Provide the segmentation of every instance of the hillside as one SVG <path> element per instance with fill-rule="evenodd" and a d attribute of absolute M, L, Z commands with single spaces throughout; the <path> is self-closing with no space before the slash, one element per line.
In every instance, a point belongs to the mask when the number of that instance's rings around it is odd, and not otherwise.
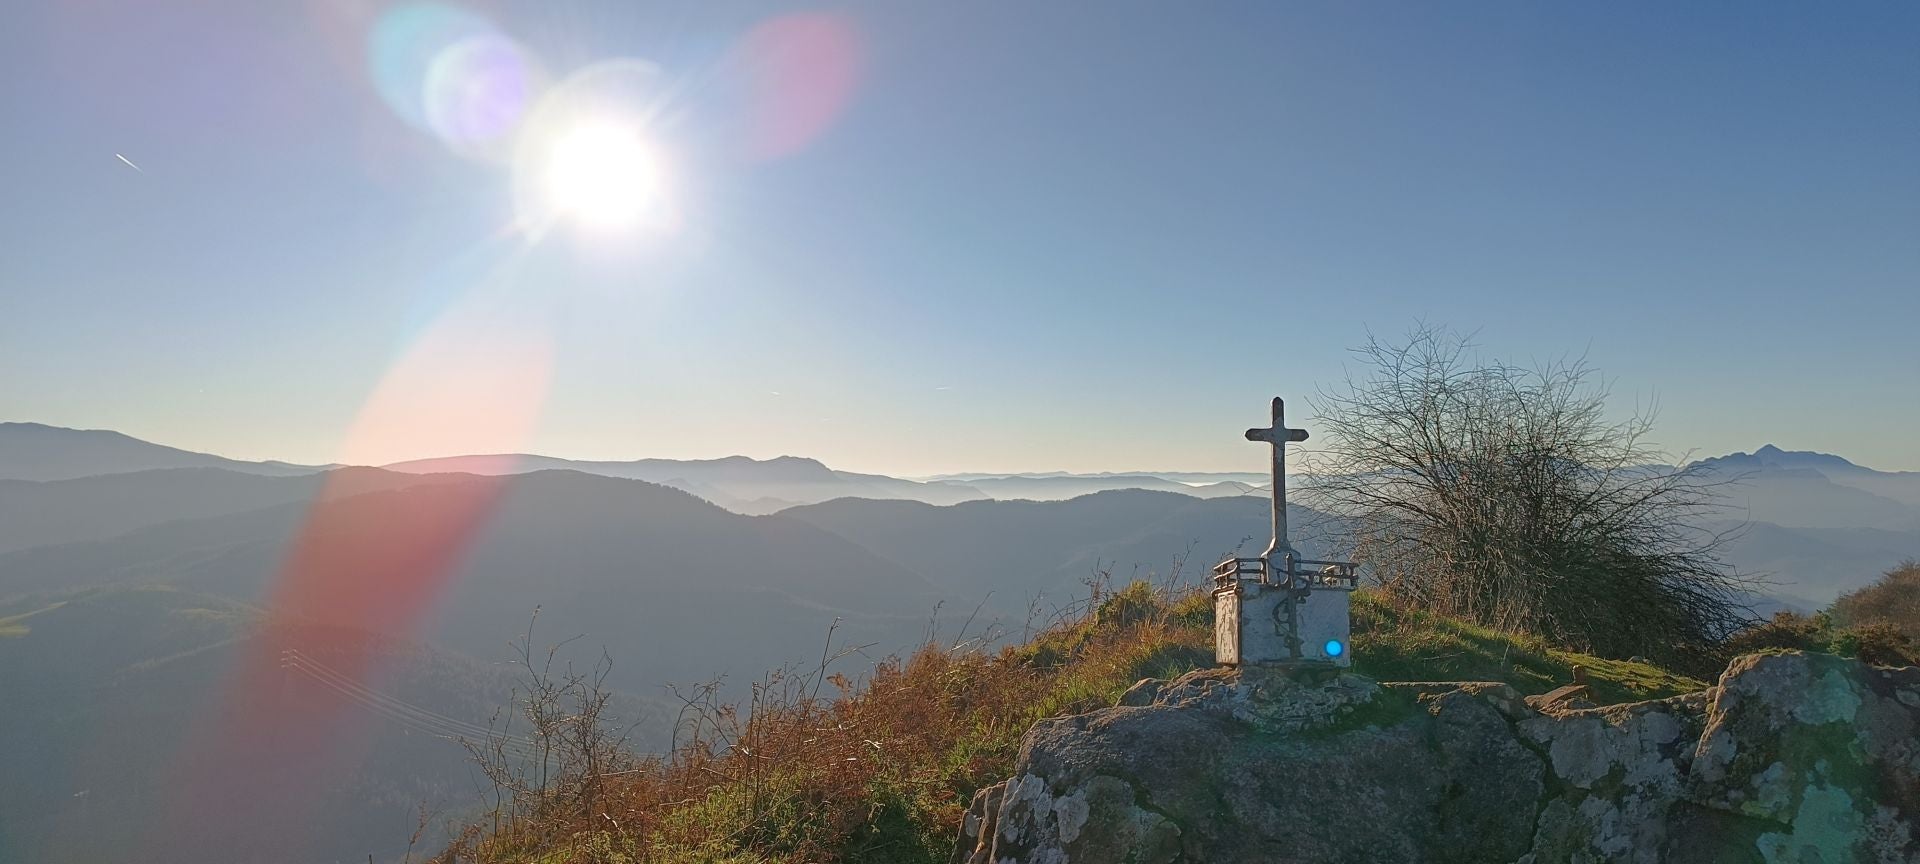
<path fill-rule="evenodd" d="M 33 744 L 0 748 L 0 861 L 109 860 L 229 860 L 218 849 L 280 850 L 305 860 L 364 860 L 369 852 L 396 857 L 417 825 L 413 814 L 422 803 L 453 817 L 476 807 L 466 753 L 445 731 L 457 723 L 484 727 L 508 698 L 513 682 L 504 669 L 425 647 L 351 631 L 305 628 L 281 631 L 273 648 L 261 645 L 261 613 L 245 604 L 159 585 L 95 590 L 0 604 L 0 740 Z M 270 658 L 283 646 L 304 646 L 313 666 L 286 669 L 265 694 L 279 720 L 263 727 L 279 758 L 250 760 L 244 772 L 222 777 L 234 789 L 258 789 L 298 778 L 298 786 L 246 802 L 256 820 L 222 825 L 216 835 L 197 838 L 173 830 L 183 790 L 192 789 L 208 754 L 196 741 L 242 703 L 235 703 L 237 672 L 249 656 L 265 651 Z M 323 767 L 295 766 L 289 754 L 323 741 L 332 754 Z M 321 715 L 332 720 L 322 739 L 289 720 Z M 324 669 L 366 669 L 359 686 L 344 684 Z M 625 698 L 620 705 L 637 718 L 663 709 Z M 180 853 L 175 859 L 154 854 L 161 845 Z M 424 843 L 432 844 L 442 827 L 437 820 Z M 309 832 L 286 832 L 285 824 L 307 825 Z M 292 821 L 274 825 L 270 813 Z"/>
<path fill-rule="evenodd" d="M 1186 576 L 1204 575 L 1214 562 L 1237 551 L 1252 554 L 1264 548 L 1270 531 L 1270 503 L 1255 497 L 1198 498 L 1169 492 L 1114 490 L 1062 501 L 984 501 L 939 508 L 907 502 L 843 500 L 785 510 L 781 515 L 829 530 L 964 596 L 994 596 L 990 606 L 1009 614 L 1024 612 L 1031 598 L 1044 597 L 1043 610 L 1084 593 L 1083 582 L 1103 569 L 1122 579 L 1151 572 L 1166 576 L 1179 561 Z M 1295 525 L 1307 530 L 1326 518 L 1296 505 L 1289 510 Z M 1317 546 L 1307 537 L 1296 538 L 1305 553 L 1316 554 Z"/>
<path fill-rule="evenodd" d="M 344 488 L 338 471 L 322 484 L 305 466 L 245 462 L 153 444 L 116 433 L 0 423 L 0 553 L 35 546 L 101 539 L 171 521 L 224 515 L 304 500 L 323 487 L 331 494 L 401 486 L 448 472 L 499 476 L 559 469 L 673 487 L 735 513 L 791 516 L 832 531 L 935 583 L 948 599 L 971 608 L 989 588 L 999 615 L 1023 615 L 1029 598 L 1068 594 L 1096 569 L 1164 571 L 1183 553 L 1196 565 L 1266 536 L 1259 474 L 1190 472 L 957 474 L 916 480 L 837 470 L 807 458 L 573 460 L 530 454 L 455 456 L 398 463 L 389 471 L 357 469 L 370 485 Z M 1876 471 L 1831 454 L 1766 447 L 1695 462 L 1725 484 L 1721 517 L 1702 527 L 1735 535 L 1724 551 L 1729 564 L 1771 580 L 1763 607 L 1815 608 L 1906 557 L 1920 556 L 1920 472 Z M 1123 515 L 1098 537 L 1035 503 L 1066 503 L 1068 510 L 1105 513 L 1120 511 L 1100 496 L 1143 490 L 1173 496 Z M 1028 516 L 1064 529 L 1052 537 L 1019 523 Z M 1222 498 L 1220 508 L 1189 508 L 1178 499 Z M 1311 527 L 1310 515 L 1295 518 L 1296 534 Z M 1146 511 L 1158 508 L 1158 525 L 1144 525 Z"/>
<path fill-rule="evenodd" d="M 1060 502 L 984 501 L 937 508 L 904 501 L 843 500 L 793 508 L 780 513 L 833 531 L 942 585 L 977 585 L 994 592 L 996 609 L 1020 611 L 1036 593 L 1053 598 L 1068 596 L 1093 572 L 1110 568 L 1117 578 L 1150 571 L 1164 574 L 1184 554 L 1186 573 L 1200 573 L 1234 549 L 1259 551 L 1269 535 L 1269 504 L 1257 495 L 1203 499 L 1176 493 L 1119 489 Z M 1754 603 L 1764 613 L 1780 606 L 1810 610 L 1872 580 L 1880 572 L 1906 558 L 1920 556 L 1920 531 L 1861 527 L 1808 527 L 1732 518 L 1706 523 L 1707 530 L 1728 532 L 1731 539 L 1720 552 L 1738 571 L 1762 576 L 1768 581 Z M 1295 541 L 1309 555 L 1321 554 L 1317 539 L 1338 525 L 1328 516 L 1295 504 L 1289 514 Z M 1790 502 L 1767 505 L 1778 518 L 1799 518 Z M 1818 481 L 1849 496 L 1859 491 Z M 1783 487 L 1761 483 L 1761 491 Z"/>
<path fill-rule="evenodd" d="M 533 457 L 509 472 L 481 459 L 409 466 L 423 474 L 360 467 L 277 477 L 232 467 L 176 467 L 48 480 L 0 480 L 0 658 L 33 657 L 0 680 L 12 692 L 48 691 L 57 712 L 16 714 L 34 725 L 11 740 L 57 740 L 66 727 L 152 745 L 175 760 L 250 649 L 239 634 L 267 606 L 390 645 L 435 644 L 417 682 L 436 713 L 476 720 L 498 704 L 485 684 L 471 700 L 432 684 L 500 665 L 538 607 L 542 634 L 575 641 L 565 659 L 589 663 L 604 648 L 616 662 L 606 684 L 623 699 L 660 697 L 661 686 L 726 678 L 713 699 L 749 698 L 760 671 L 818 657 L 824 638 L 865 650 L 841 664 L 850 675 L 871 670 L 870 661 L 961 626 L 1026 637 L 1084 594 L 1088 580 L 1196 577 L 1221 555 L 1264 547 L 1269 512 L 1258 494 L 1206 498 L 1194 488 L 1112 489 L 1065 500 L 970 500 L 936 506 L 888 491 L 898 479 L 840 472 L 808 459 L 557 463 L 598 470 L 518 470 L 548 464 Z M 1012 652 L 1012 666 L 967 666 L 1001 657 L 981 655 L 954 667 L 987 718 L 982 728 L 906 700 L 843 710 L 916 712 L 914 722 L 962 743 L 924 758 L 906 779 L 855 772 L 860 789 L 833 788 L 907 821 L 873 831 L 904 831 L 930 842 L 957 813 L 958 790 L 977 781 L 954 761 L 1004 770 L 1021 729 L 1046 714 L 1107 704 L 1135 679 L 1205 662 L 1205 634 L 1187 609 L 1170 618 L 1167 631 L 1129 649 L 1086 649 L 1113 636 L 1067 627 Z M 1727 554 L 1742 569 L 1772 571 L 1806 609 L 1920 551 L 1920 531 L 1899 528 L 1906 477 L 1815 454 L 1762 453 L 1742 460 L 1752 514 L 1801 524 L 1748 521 Z M 1623 699 L 1690 686 L 1659 669 L 1568 654 L 1536 642 L 1362 604 L 1359 667 L 1378 678 L 1505 679 L 1527 693 L 1548 689 L 1584 666 L 1604 699 Z M 433 778 L 473 779 L 459 759 L 389 749 L 375 733 L 371 750 L 333 749 L 331 758 L 375 772 L 368 779 L 328 780 L 370 793 L 295 803 L 355 861 L 363 838 L 390 835 L 422 798 L 476 799 Z M 0 802 L 12 812 L 40 815 L 0 821 L 0 850 L 74 843 L 85 806 L 149 806 L 76 787 L 58 799 L 39 787 Z M 87 740 L 16 757 L 22 772 L 64 772 L 97 786 L 90 753 L 119 751 Z M 1131 475 L 1033 477 L 1036 487 L 987 483 L 996 494 L 1043 496 L 1082 485 L 1146 483 Z M 129 687 L 82 703 L 62 703 L 63 681 L 97 681 L 104 675 Z M 1333 522 L 1299 506 L 1291 513 L 1296 539 L 1309 555 L 1326 552 L 1311 540 Z M 147 619 L 172 623 L 156 632 L 89 592 L 159 604 Z M 934 689 L 956 683 L 909 666 L 874 673 Z M 733 493 L 808 495 L 859 494 L 797 506 L 765 496 L 749 507 Z M 667 711 L 637 710 L 640 736 L 664 740 Z M 101 833 L 101 857 L 114 857 L 146 829 Z M 234 786 L 278 807 L 283 795 L 240 772 Z M 131 772 L 172 777 L 176 768 L 128 756 Z M 602 475 L 620 471 L 675 473 L 662 483 Z M 858 726 L 874 741 L 911 734 Z M 26 650 L 67 633 L 61 651 Z M 348 726 L 396 722 L 371 712 Z M 879 781 L 895 798 L 864 798 Z M 177 610 L 154 598 L 188 597 Z"/>
<path fill-rule="evenodd" d="M 591 801 L 566 795 L 521 803 L 541 811 L 512 812 L 500 831 L 476 827 L 445 856 L 449 861 L 494 862 L 619 859 L 678 861 L 832 862 L 936 862 L 948 860 L 963 812 L 975 791 L 1010 775 L 1023 734 L 1042 718 L 1112 706 L 1142 677 L 1169 678 L 1210 664 L 1211 597 L 1198 591 L 1169 596 L 1140 583 L 1104 597 L 1082 616 L 1057 623 L 1024 644 L 992 652 L 929 645 L 905 660 L 888 661 L 859 683 L 833 675 L 837 695 L 811 696 L 814 678 L 772 679 L 771 697 L 752 705 L 755 722 L 742 728 L 710 730 L 710 737 L 641 772 L 608 780 Z M 1583 667 L 1597 699 L 1608 702 L 1665 697 L 1700 689 L 1704 683 L 1642 664 L 1604 661 L 1448 620 L 1390 611 L 1362 594 L 1356 607 L 1355 672 L 1389 680 L 1490 680 L 1507 682 L 1523 693 L 1538 693 L 1570 681 L 1575 666 Z M 604 827 L 612 813 L 630 827 L 617 832 Z"/>
<path fill-rule="evenodd" d="M 303 504 L 321 495 L 341 497 L 373 491 L 444 482 L 447 477 L 406 475 L 367 469 L 337 469 L 327 472 L 279 476 L 209 467 L 167 468 L 48 481 L 0 480 L 0 553 L 33 547 L 104 539 L 169 522 L 203 519 L 292 504 Z"/>
<path fill-rule="evenodd" d="M 254 604 L 301 602 L 345 625 L 429 640 L 475 657 L 495 658 L 538 606 L 553 626 L 618 656 L 617 687 L 650 693 L 665 683 L 705 680 L 719 674 L 747 675 L 812 653 L 838 617 L 843 636 L 898 647 L 919 638 L 943 593 L 925 579 L 825 530 L 781 516 L 751 517 L 732 513 L 683 492 L 644 482 L 554 471 L 499 478 L 435 474 L 432 482 L 334 495 L 224 516 L 159 524 L 101 541 L 29 548 L 0 556 L 0 598 L 132 582 L 163 583 Z M 306 600 L 285 593 L 298 583 Z"/>
<path fill-rule="evenodd" d="M 109 430 L 77 430 L 34 423 L 0 422 L 0 480 L 52 481 L 107 474 L 175 468 L 219 468 L 273 476 L 309 474 L 322 468 L 277 462 L 249 462 L 159 445 Z"/>
<path fill-rule="evenodd" d="M 136 473 L 49 483 L 0 483 L 0 511 L 19 517 L 0 528 L 0 543 L 75 538 L 0 554 L 0 597 L 149 579 L 260 604 L 284 574 L 304 530 L 324 524 L 338 547 L 364 553 L 354 566 L 389 566 L 407 547 L 401 525 L 436 514 L 453 520 L 480 495 L 492 503 L 466 518 L 470 540 L 446 564 L 445 589 L 434 595 L 424 635 L 464 652 L 489 657 L 539 605 L 557 626 L 617 649 L 622 686 L 643 689 L 730 673 L 734 678 L 810 653 L 836 617 L 849 637 L 895 651 L 921 638 L 937 603 L 951 620 L 973 613 L 1015 629 L 1082 593 L 1082 582 L 1104 570 L 1118 578 L 1171 573 L 1178 561 L 1193 578 L 1225 554 L 1261 548 L 1268 528 L 1265 502 L 1248 496 L 1205 500 L 1169 492 L 1111 491 L 1060 502 L 978 501 L 938 507 L 914 501 L 834 500 L 760 517 L 745 517 L 660 485 L 567 472 L 542 472 L 493 478 L 344 469 L 319 477 L 265 478 L 212 469 Z M 1778 591 L 1804 595 L 1798 606 L 1811 607 L 1920 551 L 1920 534 L 1876 529 L 1789 529 L 1756 522 L 1727 551 L 1741 568 L 1779 573 Z M 1298 536 L 1328 524 L 1320 515 L 1296 506 L 1292 518 Z M 256 504 L 256 509 L 194 517 Z"/>

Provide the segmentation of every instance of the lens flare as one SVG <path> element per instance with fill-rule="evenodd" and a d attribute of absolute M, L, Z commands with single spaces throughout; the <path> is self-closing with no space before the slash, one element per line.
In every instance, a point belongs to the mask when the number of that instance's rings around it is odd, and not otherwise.
<path fill-rule="evenodd" d="M 640 61 L 619 59 L 587 68 L 549 89 L 536 104 L 523 127 L 514 148 L 513 180 L 516 215 L 521 228 L 536 237 L 565 222 L 600 235 L 663 236 L 676 232 L 681 222 L 674 199 L 668 162 L 654 133 L 667 97 L 659 68 Z"/>
<path fill-rule="evenodd" d="M 735 63 L 745 77 L 750 124 L 746 150 L 750 158 L 771 159 L 786 156 L 803 149 L 831 128 L 849 105 L 861 70 L 862 52 L 856 29 L 845 16 L 828 13 L 797 13 L 770 18 L 754 27 L 735 48 Z"/>
<path fill-rule="evenodd" d="M 572 217 L 597 230 L 618 230 L 632 227 L 644 216 L 658 191 L 659 169 L 654 156 L 636 130 L 611 122 L 588 122 L 559 136 L 548 156 L 544 180 L 550 208 L 557 214 Z"/>
<path fill-rule="evenodd" d="M 537 76 L 531 59 L 514 43 L 496 35 L 467 39 L 438 53 L 429 68 L 424 85 L 425 118 L 432 131 L 458 155 L 503 162 L 510 153 L 511 137 L 533 100 Z"/>
<path fill-rule="evenodd" d="M 378 94 L 391 111 L 410 126 L 433 135 L 457 154 L 469 158 L 502 161 L 510 154 L 511 138 L 541 87 L 543 77 L 531 55 L 489 21 L 473 12 L 438 3 L 405 3 L 383 13 L 372 28 L 367 47 L 368 70 Z"/>

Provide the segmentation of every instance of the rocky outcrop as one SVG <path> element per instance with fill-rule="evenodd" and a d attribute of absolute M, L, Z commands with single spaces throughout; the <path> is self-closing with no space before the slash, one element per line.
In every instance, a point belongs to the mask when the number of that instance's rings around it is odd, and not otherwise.
<path fill-rule="evenodd" d="M 1176 862 L 1518 862 L 1766 862 L 1920 862 L 1920 668 L 1882 669 L 1827 655 L 1789 654 L 1742 656 L 1707 691 L 1663 700 L 1593 708 L 1574 700 L 1530 701 L 1503 684 L 1382 684 L 1351 674 L 1215 669 L 1134 687 L 1116 708 L 1044 721 L 1027 733 L 1013 778 L 976 795 L 953 857 L 954 864 L 1172 864 Z"/>

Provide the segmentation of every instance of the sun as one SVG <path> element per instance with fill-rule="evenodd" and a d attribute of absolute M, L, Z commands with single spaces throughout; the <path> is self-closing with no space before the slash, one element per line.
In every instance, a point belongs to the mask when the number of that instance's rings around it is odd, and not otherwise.
<path fill-rule="evenodd" d="M 597 232 L 619 232 L 642 228 L 655 221 L 663 206 L 662 167 L 657 153 L 638 126 L 613 120 L 585 120 L 557 133 L 545 153 L 539 184 L 547 213 Z"/>

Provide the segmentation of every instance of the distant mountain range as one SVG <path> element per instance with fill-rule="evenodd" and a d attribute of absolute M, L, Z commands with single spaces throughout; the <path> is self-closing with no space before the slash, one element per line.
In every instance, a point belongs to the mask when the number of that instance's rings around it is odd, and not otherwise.
<path fill-rule="evenodd" d="M 279 476 L 309 474 L 325 469 L 321 466 L 304 466 L 278 462 L 249 462 L 153 444 L 118 432 L 102 430 L 77 430 L 34 423 L 0 422 L 0 479 L 48 481 L 166 468 L 221 468 L 255 474 Z"/>
<path fill-rule="evenodd" d="M 1205 497 L 1241 495 L 1265 486 L 1263 474 L 1189 472 L 977 474 L 937 478 L 910 479 L 837 470 L 812 459 L 789 456 L 760 460 L 739 456 L 705 460 L 636 459 L 627 461 L 577 460 L 529 454 L 479 454 L 412 460 L 378 467 L 405 474 L 462 473 L 493 476 L 548 470 L 569 470 L 609 477 L 642 480 L 681 489 L 735 512 L 760 516 L 794 506 L 850 497 L 880 500 L 910 500 L 939 505 L 986 499 L 1062 500 L 1099 491 L 1132 488 L 1155 489 Z M 303 476 L 337 467 L 242 461 L 145 442 L 116 432 L 68 429 L 32 423 L 0 423 L 0 479 L 44 482 L 157 470 L 211 468 L 264 476 Z"/>
<path fill-rule="evenodd" d="M 943 506 L 971 502 L 1064 501 L 1099 492 L 1136 488 L 1198 498 L 1247 498 L 1262 506 L 1265 475 L 1249 472 L 972 473 L 913 479 L 840 471 L 806 458 L 590 461 L 521 454 L 455 456 L 324 475 L 325 467 L 235 460 L 148 443 L 115 432 L 67 429 L 30 423 L 0 423 L 0 552 L 37 545 L 104 538 L 167 521 L 234 514 L 275 505 L 307 501 L 324 489 L 332 495 L 406 487 L 450 474 L 505 476 L 557 469 L 674 487 L 737 514 L 765 515 L 841 499 L 916 502 Z M 1778 593 L 1794 602 L 1818 604 L 1862 584 L 1903 557 L 1920 553 L 1920 472 L 1880 472 L 1829 454 L 1782 450 L 1769 444 L 1755 451 L 1702 460 L 1694 465 L 1723 481 L 1724 511 L 1711 528 L 1743 526 L 1746 536 L 1729 547 L 1730 555 L 1741 567 L 1773 575 Z"/>
<path fill-rule="evenodd" d="M 1803 451 L 1786 451 L 1768 444 L 1753 452 L 1701 460 L 1693 465 L 1726 484 L 1721 490 L 1726 509 L 1711 528 L 1737 531 L 1739 536 L 1728 548 L 1728 557 L 1747 571 L 1768 575 L 1774 583 L 1770 590 L 1773 595 L 1808 606 L 1823 605 L 1841 593 L 1862 587 L 1905 558 L 1920 557 L 1920 472 L 1883 472 L 1859 466 L 1837 455 Z"/>
<path fill-rule="evenodd" d="M 445 594 L 434 597 L 434 623 L 426 633 L 389 632 L 392 637 L 422 636 L 456 651 L 494 660 L 538 606 L 545 620 L 606 647 L 620 658 L 619 684 L 638 690 L 720 674 L 751 675 L 805 653 L 840 616 L 849 634 L 898 644 L 920 631 L 942 594 L 926 580 L 846 539 L 798 520 L 735 514 L 677 490 L 649 483 L 550 470 L 498 480 L 460 474 L 417 477 L 372 469 L 342 469 L 353 489 L 327 492 L 319 497 L 204 518 L 164 521 L 104 539 L 19 549 L 0 556 L 0 596 L 41 595 L 129 582 L 159 583 L 263 605 L 303 567 L 323 567 L 340 592 L 380 592 L 377 580 L 389 580 L 397 594 L 410 573 L 441 561 L 421 540 L 453 529 L 465 540 L 450 561 Z M 333 620 L 325 623 L 383 631 L 387 620 L 361 610 L 370 620 Z M 138 481 L 169 480 L 165 472 L 144 472 Z M 474 516 L 472 503 L 487 499 L 485 512 Z M 311 546 L 327 556 L 313 564 Z"/>
<path fill-rule="evenodd" d="M 1256 475 L 1152 474 L 1134 473 L 969 475 L 918 480 L 834 470 L 815 460 L 789 456 L 760 461 L 738 456 L 709 460 L 644 459 L 628 461 L 585 461 L 519 454 L 502 454 L 426 459 L 385 465 L 388 470 L 410 473 L 456 472 L 497 475 L 556 469 L 653 482 L 686 491 L 725 508 L 750 515 L 774 513 L 791 507 L 843 498 L 916 501 L 939 506 L 977 500 L 1064 500 L 1101 491 L 1137 489 L 1177 492 L 1197 497 L 1224 497 L 1250 494 L 1264 487 L 1241 478 Z"/>
<path fill-rule="evenodd" d="M 951 639 L 969 618 L 974 637 L 991 621 L 1017 635 L 1029 620 L 1085 595 L 1089 578 L 1199 578 L 1220 556 L 1265 548 L 1269 513 L 1259 474 L 1164 473 L 959 475 L 918 480 L 837 471 L 809 458 L 579 461 L 537 456 L 461 456 L 364 469 L 239 461 L 150 444 L 120 434 L 0 423 L 0 694 L 33 694 L 35 713 L 0 712 L 0 740 L 64 739 L 48 729 L 96 714 L 120 719 L 84 728 L 174 752 L 186 732 L 185 707 L 207 701 L 264 608 L 293 609 L 314 625 L 352 632 L 420 661 L 386 661 L 380 674 L 457 722 L 482 725 L 506 696 L 499 685 L 476 685 L 466 699 L 447 681 L 491 679 L 538 607 L 540 631 L 556 642 L 577 635 L 575 660 L 614 657 L 613 683 L 637 706 L 656 705 L 661 685 L 727 675 L 737 688 L 769 668 L 816 659 L 831 628 L 838 645 L 870 645 L 869 657 L 910 647 L 930 634 Z M 1768 448 L 1699 462 L 1707 476 L 1727 480 L 1719 528 L 1739 529 L 1726 554 L 1743 571 L 1772 574 L 1774 599 L 1798 607 L 1820 606 L 1920 551 L 1920 472 L 1876 472 L 1831 455 Z M 19 848 L 74 850 L 79 857 L 120 858 L 127 836 L 89 837 L 84 789 L 97 782 L 82 738 L 38 754 L 5 748 L 0 775 L 70 778 L 41 789 L 0 785 L 0 861 Z M 413 828 L 399 799 L 445 787 L 459 755 L 408 756 L 404 729 L 394 743 L 373 745 L 404 772 L 369 771 L 347 788 L 378 789 L 384 818 L 339 798 L 343 861 L 391 846 Z M 1328 516 L 1295 507 L 1296 542 L 1309 555 L 1336 555 L 1313 541 Z M 658 711 L 644 735 L 666 732 Z"/>
<path fill-rule="evenodd" d="M 799 504 L 849 497 L 916 500 L 935 504 L 948 504 L 988 497 L 981 492 L 964 485 L 939 482 L 924 483 L 890 477 L 832 470 L 816 460 L 787 456 L 762 461 L 738 456 L 707 460 L 644 459 L 628 461 L 584 461 L 520 454 L 451 457 L 411 461 L 383 466 L 392 471 L 415 474 L 459 472 L 486 475 L 519 474 L 545 470 L 569 470 L 609 477 L 641 480 L 677 488 L 736 512 L 759 516 Z"/>
<path fill-rule="evenodd" d="M 1749 519 L 1792 526 L 1909 529 L 1920 528 L 1920 472 L 1883 472 L 1859 466 L 1839 456 L 1805 451 L 1784 451 L 1768 444 L 1757 451 L 1701 460 L 1693 465 L 1737 483 L 1726 490 L 1729 505 L 1746 508 Z"/>

